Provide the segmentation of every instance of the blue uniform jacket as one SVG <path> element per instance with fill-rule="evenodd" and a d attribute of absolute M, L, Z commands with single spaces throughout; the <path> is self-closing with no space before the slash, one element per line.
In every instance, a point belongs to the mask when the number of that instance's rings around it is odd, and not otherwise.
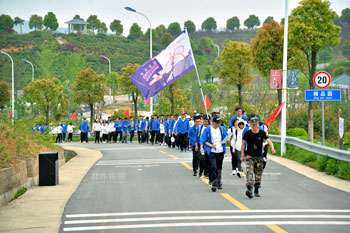
<path fill-rule="evenodd" d="M 233 120 L 237 118 L 237 115 L 236 115 L 231 118 L 229 128 L 232 128 L 233 127 L 232 122 L 233 124 Z M 247 124 L 248 122 L 248 118 L 244 115 L 242 115 L 242 119 L 246 120 Z"/>
<path fill-rule="evenodd" d="M 122 128 L 123 131 L 127 131 L 129 126 L 130 126 L 130 122 L 127 120 L 126 122 L 125 120 L 121 122 Z"/>
<path fill-rule="evenodd" d="M 197 132 L 198 128 L 197 129 L 195 125 L 190 128 L 188 136 L 189 140 L 189 145 L 194 146 L 196 145 L 197 139 L 197 135 L 196 130 Z"/>
<path fill-rule="evenodd" d="M 43 125 L 40 127 L 40 132 L 43 133 L 45 133 L 45 129 Z"/>
<path fill-rule="evenodd" d="M 204 144 L 207 142 L 210 142 L 208 143 L 213 144 L 211 137 L 211 132 L 210 128 L 212 127 L 206 127 L 201 137 L 200 142 L 201 145 L 204 145 L 204 149 L 208 156 L 209 154 L 210 156 L 211 150 L 212 148 Z M 223 140 L 228 134 L 225 128 L 221 126 L 219 126 L 221 135 L 221 140 Z M 222 145 L 224 153 L 226 153 L 226 146 L 224 142 Z"/>
<path fill-rule="evenodd" d="M 121 125 L 122 122 L 117 121 L 114 123 L 114 127 L 116 130 L 116 132 L 120 132 L 122 129 L 122 123 Z"/>
<path fill-rule="evenodd" d="M 172 121 L 170 121 L 169 125 L 170 135 L 175 132 L 173 132 L 174 128 L 173 130 L 174 126 L 175 122 L 176 122 L 174 118 Z"/>
<path fill-rule="evenodd" d="M 85 133 L 88 133 L 89 131 L 89 126 L 86 120 L 83 122 L 83 125 L 81 125 L 81 131 Z"/>
<path fill-rule="evenodd" d="M 184 134 L 189 132 L 190 126 L 188 119 L 182 120 L 183 119 L 179 119 L 176 125 L 175 129 L 175 133 L 177 133 Z"/>
<path fill-rule="evenodd" d="M 152 120 L 151 127 L 151 131 L 160 131 L 160 121 L 159 120 L 153 121 L 155 120 Z"/>
<path fill-rule="evenodd" d="M 142 127 L 142 121 L 138 120 L 137 121 L 136 125 L 137 131 L 140 131 Z"/>
<path fill-rule="evenodd" d="M 134 123 L 132 127 L 131 123 L 131 121 L 129 126 L 128 129 L 129 132 L 137 130 L 136 129 L 136 125 L 134 121 L 132 122 Z"/>
<path fill-rule="evenodd" d="M 146 120 L 142 120 L 141 125 L 141 130 L 143 130 L 143 132 L 146 128 Z"/>
<path fill-rule="evenodd" d="M 168 134 L 169 132 L 169 128 L 170 120 L 165 120 L 164 131 L 165 129 L 165 134 Z"/>
<path fill-rule="evenodd" d="M 67 133 L 67 124 L 62 124 L 62 133 Z"/>

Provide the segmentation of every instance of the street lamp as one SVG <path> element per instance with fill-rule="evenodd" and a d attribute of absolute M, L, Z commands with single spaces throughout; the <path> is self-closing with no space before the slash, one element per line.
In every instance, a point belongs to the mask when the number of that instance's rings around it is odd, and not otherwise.
<path fill-rule="evenodd" d="M 1 53 L 6 55 L 10 58 L 12 65 L 12 126 L 14 123 L 14 63 L 12 58 L 8 53 L 1 51 L 0 52 Z"/>
<path fill-rule="evenodd" d="M 125 7 L 124 9 L 141 15 L 145 17 L 147 20 L 149 24 L 150 28 L 150 60 L 152 57 L 152 26 L 150 21 L 147 16 L 142 13 L 137 11 L 134 9 L 130 7 Z M 152 116 L 153 113 L 153 97 L 150 97 L 150 110 Z"/>
<path fill-rule="evenodd" d="M 218 56 L 220 55 L 220 49 L 219 45 L 218 45 L 214 43 L 212 44 L 217 47 L 218 53 L 217 57 Z"/>
<path fill-rule="evenodd" d="M 21 60 L 28 63 L 32 66 L 32 81 L 34 81 L 34 67 L 32 63 L 24 58 L 21 59 Z"/>
<path fill-rule="evenodd" d="M 109 64 L 109 75 L 111 72 L 111 63 L 110 59 L 106 56 L 104 55 L 100 55 L 100 57 L 105 59 L 108 60 Z M 110 98 L 111 96 L 111 88 L 110 90 Z"/>

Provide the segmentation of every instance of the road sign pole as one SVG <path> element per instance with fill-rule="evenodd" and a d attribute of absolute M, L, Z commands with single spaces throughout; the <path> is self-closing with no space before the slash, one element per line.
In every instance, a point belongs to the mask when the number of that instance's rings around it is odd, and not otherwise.
<path fill-rule="evenodd" d="M 320 101 L 322 102 L 322 145 L 325 145 L 325 132 L 324 117 L 324 101 Z"/>

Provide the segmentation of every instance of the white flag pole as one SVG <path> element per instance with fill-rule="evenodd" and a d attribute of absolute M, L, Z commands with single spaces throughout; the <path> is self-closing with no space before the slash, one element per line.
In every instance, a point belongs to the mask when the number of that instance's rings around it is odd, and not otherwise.
<path fill-rule="evenodd" d="M 200 89 L 204 105 L 207 117 L 208 116 L 209 116 L 207 111 L 207 107 L 206 105 L 204 96 L 201 83 L 199 76 L 199 75 L 196 64 L 193 51 L 191 45 L 191 43 L 190 46 L 192 53 L 192 57 L 196 73 Z M 186 28 L 184 29 L 188 37 L 189 38 L 188 32 L 187 34 L 187 30 Z M 191 39 L 189 39 L 189 44 L 190 42 L 190 40 Z"/>

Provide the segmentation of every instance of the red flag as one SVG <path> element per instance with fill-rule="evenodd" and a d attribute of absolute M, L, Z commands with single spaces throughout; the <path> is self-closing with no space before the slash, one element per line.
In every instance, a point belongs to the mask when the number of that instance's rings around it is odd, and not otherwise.
<path fill-rule="evenodd" d="M 211 106 L 211 102 L 210 102 L 208 97 L 206 96 L 205 96 L 203 109 L 204 111 Z"/>
<path fill-rule="evenodd" d="M 130 108 L 128 108 L 128 110 L 124 113 L 123 117 L 128 116 L 130 116 Z"/>
<path fill-rule="evenodd" d="M 277 107 L 277 108 L 265 122 L 265 124 L 269 126 L 270 121 L 272 125 L 273 122 L 277 117 L 280 113 L 285 103 L 284 101 L 280 106 Z"/>
<path fill-rule="evenodd" d="M 76 111 L 75 111 L 72 117 L 72 120 L 75 120 L 76 118 Z"/>

